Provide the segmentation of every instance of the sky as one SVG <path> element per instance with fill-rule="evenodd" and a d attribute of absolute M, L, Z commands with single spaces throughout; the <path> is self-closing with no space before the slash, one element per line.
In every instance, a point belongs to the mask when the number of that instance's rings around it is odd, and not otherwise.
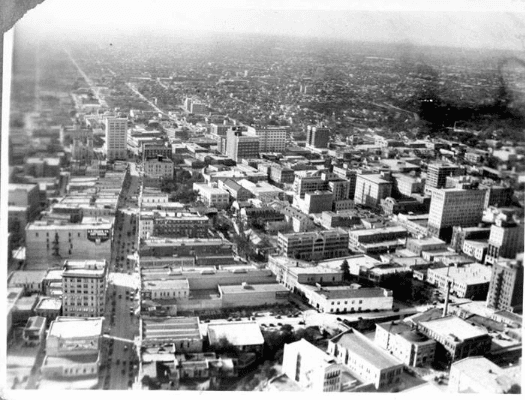
<path fill-rule="evenodd" d="M 169 32 L 176 34 L 196 32 L 254 33 L 362 41 L 399 42 L 427 45 L 498 48 L 525 51 L 525 0 L 519 0 L 367 0 L 183 0 L 88 0 L 47 0 L 28 13 L 19 24 L 27 29 L 43 27 L 57 31 L 65 29 L 76 34 L 95 31 L 110 34 L 120 34 L 141 30 Z"/>

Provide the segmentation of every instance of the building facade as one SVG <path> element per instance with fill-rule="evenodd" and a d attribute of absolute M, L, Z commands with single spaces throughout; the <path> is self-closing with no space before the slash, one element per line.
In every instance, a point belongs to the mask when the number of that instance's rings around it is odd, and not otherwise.
<path fill-rule="evenodd" d="M 145 176 L 153 178 L 162 178 L 170 180 L 174 178 L 174 164 L 172 160 L 161 155 L 159 155 L 154 158 L 146 159 L 144 162 L 144 172 Z"/>
<path fill-rule="evenodd" d="M 354 203 L 374 208 L 379 207 L 381 200 L 391 196 L 392 188 L 393 185 L 391 180 L 387 174 L 358 174 L 356 180 L 356 186 L 354 196 Z"/>
<path fill-rule="evenodd" d="M 349 237 L 348 233 L 341 229 L 316 232 L 307 232 L 286 234 L 278 233 L 278 248 L 280 252 L 288 257 L 292 257 L 305 260 L 309 260 L 342 257 L 348 254 L 348 245 Z"/>
<path fill-rule="evenodd" d="M 284 346 L 283 364 L 282 371 L 291 379 L 299 384 L 302 389 L 314 392 L 337 392 L 341 391 L 342 384 L 341 379 L 343 366 L 336 362 L 333 356 L 330 356 L 304 339 Z"/>
<path fill-rule="evenodd" d="M 510 260 L 502 259 L 493 264 L 492 273 L 487 300 L 487 306 L 494 309 L 513 312 L 521 310 L 523 301 L 523 256 L 522 254 L 515 260 Z"/>
<path fill-rule="evenodd" d="M 287 128 L 278 126 L 258 126 L 254 127 L 248 127 L 248 133 L 252 134 L 259 137 L 259 152 L 282 152 L 285 150 L 287 133 Z"/>
<path fill-rule="evenodd" d="M 406 365 L 413 367 L 421 367 L 429 365 L 433 362 L 435 353 L 436 343 L 434 340 L 428 338 L 413 328 L 408 324 L 401 322 L 392 321 L 380 324 L 376 324 L 376 329 L 374 341 L 377 345 L 391 354 Z"/>
<path fill-rule="evenodd" d="M 366 383 L 373 383 L 376 389 L 399 383 L 403 369 L 403 364 L 387 353 L 362 334 L 354 329 L 342 333 L 329 340 L 327 353 L 331 355 L 339 362 L 347 367 Z"/>
<path fill-rule="evenodd" d="M 127 124 L 128 122 L 126 118 L 107 117 L 105 121 L 105 145 L 107 160 L 112 161 L 119 159 L 127 159 Z"/>
<path fill-rule="evenodd" d="M 226 155 L 235 161 L 240 161 L 243 159 L 257 158 L 259 155 L 260 147 L 260 138 L 257 136 L 243 134 L 243 131 L 230 129 L 227 134 L 226 147 Z"/>
<path fill-rule="evenodd" d="M 106 260 L 98 261 L 93 260 L 79 261 L 68 261 L 64 262 L 64 270 L 62 276 L 63 295 L 62 296 L 62 308 L 64 316 L 79 317 L 98 317 L 104 315 L 105 307 L 107 264 Z"/>
<path fill-rule="evenodd" d="M 330 137 L 330 131 L 328 128 L 320 126 L 307 126 L 307 145 L 316 148 L 327 148 Z"/>
<path fill-rule="evenodd" d="M 113 222 L 103 221 L 100 218 L 93 222 L 71 223 L 64 222 L 59 224 L 49 221 L 36 221 L 26 226 L 26 262 L 35 265 L 44 264 L 48 265 L 60 262 L 64 259 L 84 260 L 95 259 L 111 259 L 111 242 L 113 227 Z"/>
<path fill-rule="evenodd" d="M 467 227 L 477 225 L 482 219 L 485 194 L 485 190 L 469 189 L 459 189 L 454 188 L 450 189 L 433 189 L 429 214 L 428 227 L 430 234 L 448 242 L 452 236 L 452 228 L 455 226 Z"/>

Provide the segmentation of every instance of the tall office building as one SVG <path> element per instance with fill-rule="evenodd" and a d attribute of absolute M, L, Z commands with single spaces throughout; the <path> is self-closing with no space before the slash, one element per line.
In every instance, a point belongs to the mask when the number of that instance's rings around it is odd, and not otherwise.
<path fill-rule="evenodd" d="M 243 159 L 257 158 L 259 155 L 259 137 L 251 135 L 245 135 L 240 129 L 230 129 L 227 134 L 226 151 L 226 155 L 235 161 L 239 161 Z"/>
<path fill-rule="evenodd" d="M 105 121 L 106 128 L 105 131 L 105 138 L 106 142 L 105 144 L 107 160 L 112 161 L 118 159 L 127 159 L 127 119 L 125 118 L 107 117 Z"/>
<path fill-rule="evenodd" d="M 330 135 L 330 131 L 328 128 L 320 126 L 312 126 L 308 125 L 307 128 L 307 143 L 310 147 L 319 148 L 327 148 Z"/>
<path fill-rule="evenodd" d="M 487 298 L 487 306 L 497 310 L 503 310 L 513 312 L 518 312 L 522 310 L 523 296 L 523 253 L 518 256 L 516 260 L 501 259 L 493 265 L 492 275 Z"/>
<path fill-rule="evenodd" d="M 248 133 L 259 137 L 259 152 L 281 152 L 285 150 L 286 142 L 287 128 L 278 126 L 257 126 L 255 127 L 248 127 Z"/>
<path fill-rule="evenodd" d="M 519 253 L 523 252 L 524 248 L 524 226 L 515 222 L 511 219 L 508 221 L 501 217 L 496 219 L 495 224 L 491 225 L 489 240 L 489 245 L 486 258 L 486 262 L 491 264 L 497 261 L 499 257 L 508 258 L 514 258 Z"/>
<path fill-rule="evenodd" d="M 448 176 L 456 176 L 461 174 L 462 170 L 459 166 L 451 164 L 445 163 L 435 163 L 428 166 L 427 174 L 427 178 L 425 184 L 426 188 L 442 188 L 446 187 L 446 181 Z"/>
<path fill-rule="evenodd" d="M 386 173 L 376 174 L 361 174 L 360 172 L 357 176 L 354 197 L 355 204 L 359 204 L 371 207 L 379 207 L 381 200 L 391 196 L 393 181 L 391 174 Z"/>
<path fill-rule="evenodd" d="M 99 261 L 92 260 L 82 261 L 73 261 L 67 260 L 64 264 L 64 270 L 62 276 L 63 295 L 62 296 L 62 308 L 64 316 L 79 317 L 96 317 L 104 315 L 107 264 L 105 260 Z"/>
<path fill-rule="evenodd" d="M 429 213 L 428 228 L 430 234 L 444 240 L 449 241 L 452 236 L 452 231 L 454 226 L 459 226 L 464 227 L 473 226 L 481 222 L 483 213 L 483 208 L 486 194 L 485 190 L 469 189 L 460 189 L 453 188 L 449 189 L 433 189 Z"/>

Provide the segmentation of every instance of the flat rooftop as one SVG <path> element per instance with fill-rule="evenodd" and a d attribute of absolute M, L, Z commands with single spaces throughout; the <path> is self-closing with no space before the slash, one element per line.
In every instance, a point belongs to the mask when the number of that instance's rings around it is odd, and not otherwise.
<path fill-rule="evenodd" d="M 420 322 L 418 323 L 442 337 L 456 337 L 462 341 L 481 336 L 488 335 L 488 332 L 484 329 L 474 326 L 460 318 L 455 316 L 448 316 L 424 322 Z"/>
<path fill-rule="evenodd" d="M 8 286 L 17 286 L 26 284 L 31 283 L 38 283 L 43 281 L 47 274 L 47 271 L 43 270 L 22 270 L 20 271 L 14 271 L 11 275 L 8 281 Z"/>
<path fill-rule="evenodd" d="M 359 298 L 368 298 L 387 297 L 384 289 L 378 287 L 374 288 L 353 288 L 349 286 L 336 286 L 332 287 L 328 286 L 325 286 L 321 289 L 316 286 L 308 285 L 302 285 L 323 296 L 327 299 L 331 299 L 336 300 L 336 299 Z"/>
<path fill-rule="evenodd" d="M 464 283 L 468 285 L 479 284 L 490 282 L 491 279 L 492 269 L 488 266 L 477 263 L 472 263 L 459 266 L 453 266 L 433 269 L 432 273 L 443 276 L 447 276 L 455 281 Z"/>
<path fill-rule="evenodd" d="M 260 328 L 257 322 L 253 321 L 242 321 L 236 322 L 212 323 L 208 324 L 208 336 L 210 344 L 218 343 L 220 339 L 224 337 L 232 344 L 236 346 L 253 345 L 262 345 L 264 341 Z"/>
<path fill-rule="evenodd" d="M 39 316 L 34 316 L 29 318 L 25 327 L 25 329 L 34 329 L 39 330 L 44 326 L 46 322 L 46 318 Z"/>
<path fill-rule="evenodd" d="M 366 360 L 375 367 L 381 370 L 402 365 L 403 364 L 373 344 L 374 343 L 360 334 L 354 332 L 354 330 L 350 330 L 339 335 L 332 339 L 331 340 L 347 349 L 349 352 L 353 353 L 363 360 Z"/>
<path fill-rule="evenodd" d="M 284 291 L 285 292 L 289 291 L 282 285 L 278 283 L 270 284 L 248 284 L 246 285 L 219 285 L 219 289 L 224 293 L 229 294 L 252 293 L 268 293 Z"/>
<path fill-rule="evenodd" d="M 99 353 L 84 355 L 70 356 L 47 356 L 45 357 L 43 365 L 49 367 L 55 366 L 59 367 L 65 365 L 72 366 L 82 364 L 91 364 L 96 363 L 99 358 Z"/>
<path fill-rule="evenodd" d="M 184 290 L 189 290 L 189 284 L 187 279 L 171 279 L 169 280 L 149 280 L 142 285 L 143 290 L 163 290 L 161 289 L 170 290 L 175 290 L 179 289 Z"/>
<path fill-rule="evenodd" d="M 174 318 L 148 319 L 143 319 L 143 334 L 144 341 L 164 341 L 168 342 L 171 340 L 190 340 L 188 339 L 198 340 L 202 339 L 199 328 L 199 321 L 198 317 L 172 317 Z"/>
<path fill-rule="evenodd" d="M 54 297 L 43 297 L 45 298 L 41 298 L 35 310 L 38 311 L 50 310 L 59 311 L 62 306 L 62 302 L 60 298 Z"/>
<path fill-rule="evenodd" d="M 100 336 L 102 332 L 102 328 L 103 318 L 85 318 L 63 317 L 59 317 L 54 321 L 52 322 L 49 331 L 49 335 L 64 338 L 76 338 L 87 337 Z"/>

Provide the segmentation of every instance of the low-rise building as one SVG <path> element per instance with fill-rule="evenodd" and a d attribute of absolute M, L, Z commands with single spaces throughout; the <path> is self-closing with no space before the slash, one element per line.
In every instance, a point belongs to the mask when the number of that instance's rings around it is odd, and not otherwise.
<path fill-rule="evenodd" d="M 20 287 L 24 288 L 25 292 L 29 294 L 36 293 L 43 293 L 43 282 L 45 277 L 47 273 L 45 270 L 18 270 L 11 273 L 8 279 L 8 287 Z"/>
<path fill-rule="evenodd" d="M 471 240 L 465 240 L 463 244 L 463 248 L 462 249 L 463 253 L 477 260 L 478 262 L 483 263 L 485 259 L 489 245 L 487 241 Z"/>
<path fill-rule="evenodd" d="M 211 347 L 220 346 L 223 339 L 243 352 L 253 352 L 259 354 L 262 352 L 264 341 L 260 328 L 257 322 L 253 321 L 235 321 L 233 322 L 215 322 L 208 324 L 207 330 L 208 332 L 208 340 Z"/>
<path fill-rule="evenodd" d="M 219 285 L 218 290 L 222 300 L 222 307 L 226 308 L 245 307 L 250 307 L 275 304 L 284 304 L 288 302 L 289 291 L 282 285 L 278 283 L 260 284 L 252 284 L 244 281 L 241 285 Z"/>
<path fill-rule="evenodd" d="M 155 209 L 154 211 L 141 211 L 139 221 L 139 233 L 141 240 L 150 237 L 176 237 L 199 238 L 203 238 L 208 236 L 208 231 L 210 227 L 210 221 L 208 217 L 197 214 L 189 213 L 160 211 Z"/>
<path fill-rule="evenodd" d="M 188 353 L 202 352 L 203 344 L 203 339 L 199 327 L 199 317 L 171 317 L 169 318 L 144 318 L 142 325 L 142 342 L 145 347 L 149 347 L 171 343 L 175 346 L 175 352 Z"/>
<path fill-rule="evenodd" d="M 319 284 L 314 285 L 302 285 L 299 289 L 306 297 L 309 303 L 320 312 L 329 313 L 363 312 L 377 310 L 391 310 L 393 306 L 393 298 L 392 291 L 377 287 L 373 288 L 363 288 L 348 286 L 323 286 Z"/>
<path fill-rule="evenodd" d="M 292 257 L 305 260 L 333 258 L 345 256 L 348 252 L 348 233 L 341 229 L 336 229 L 332 230 L 315 232 L 309 232 L 286 234 L 278 233 L 278 247 L 280 252 L 288 257 Z"/>
<path fill-rule="evenodd" d="M 42 317 L 46 319 L 48 325 L 58 317 L 62 314 L 62 299 L 59 297 L 41 297 L 37 305 L 34 310 L 36 315 Z"/>
<path fill-rule="evenodd" d="M 219 209 L 224 209 L 228 207 L 230 202 L 229 195 L 228 191 L 221 189 L 209 186 L 205 184 L 200 184 L 194 183 L 193 189 L 199 192 L 199 196 L 205 205 L 209 207 L 215 207 Z"/>
<path fill-rule="evenodd" d="M 377 346 L 369 339 L 355 329 L 351 329 L 340 334 L 329 340 L 327 353 L 337 358 L 335 359 L 349 368 L 351 372 L 355 374 L 366 383 L 373 383 L 376 389 L 399 383 L 403 369 L 403 364 Z"/>
<path fill-rule="evenodd" d="M 95 377 L 98 375 L 100 359 L 100 354 L 99 354 L 103 320 L 102 318 L 83 318 L 59 317 L 51 323 L 46 340 L 46 354 L 41 368 L 43 376 L 47 379 L 54 379 L 90 377 Z"/>
<path fill-rule="evenodd" d="M 419 256 L 421 255 L 423 251 L 438 250 L 443 250 L 447 248 L 446 242 L 440 239 L 432 237 L 426 237 L 428 238 L 416 239 L 409 238 L 406 242 L 406 249 Z"/>
<path fill-rule="evenodd" d="M 406 323 L 392 321 L 380 324 L 376 324 L 376 329 L 374 342 L 383 349 L 387 351 L 406 365 L 413 367 L 419 367 L 428 365 L 433 362 L 435 353 L 436 343 L 433 339 L 430 339 Z"/>
<path fill-rule="evenodd" d="M 144 164 L 144 175 L 148 177 L 155 178 L 173 179 L 174 175 L 174 165 L 173 161 L 169 158 L 160 155 L 154 158 L 146 159 L 143 164 Z"/>
<path fill-rule="evenodd" d="M 143 282 L 142 289 L 142 295 L 143 299 L 160 300 L 188 299 L 190 290 L 189 284 L 187 279 L 181 279 L 179 280 L 150 280 Z"/>
<path fill-rule="evenodd" d="M 491 349 L 491 338 L 486 330 L 472 325 L 460 318 L 455 316 L 447 316 L 426 321 L 418 321 L 417 324 L 421 333 L 437 342 L 436 351 L 436 359 L 453 362 L 467 357 L 486 354 Z"/>
<path fill-rule="evenodd" d="M 485 395 L 490 394 L 498 394 L 521 393 L 521 367 L 504 369 L 484 357 L 478 356 L 470 357 L 454 362 L 451 367 L 449 376 L 448 389 L 450 393 L 477 393 Z"/>
<path fill-rule="evenodd" d="M 491 277 L 491 269 L 484 265 L 475 263 L 473 264 L 467 264 L 459 266 L 453 266 L 431 269 L 427 270 L 427 281 L 432 284 L 437 286 L 444 294 L 447 290 L 450 282 L 450 292 L 458 297 L 465 298 L 476 298 L 485 299 L 488 293 Z"/>
<path fill-rule="evenodd" d="M 26 325 L 23 330 L 22 334 L 22 338 L 25 344 L 30 345 L 39 345 L 43 343 L 45 336 L 46 322 L 46 318 L 38 316 L 34 316 L 29 318 Z"/>

